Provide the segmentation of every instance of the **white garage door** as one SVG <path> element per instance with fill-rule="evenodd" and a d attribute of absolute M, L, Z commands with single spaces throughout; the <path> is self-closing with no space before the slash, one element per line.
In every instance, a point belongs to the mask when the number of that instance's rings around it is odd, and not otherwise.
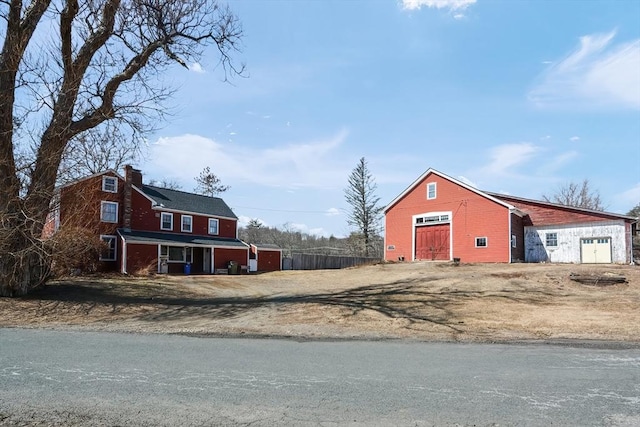
<path fill-rule="evenodd" d="M 582 263 L 612 263 L 611 252 L 611 238 L 588 238 L 581 240 L 581 245 Z"/>

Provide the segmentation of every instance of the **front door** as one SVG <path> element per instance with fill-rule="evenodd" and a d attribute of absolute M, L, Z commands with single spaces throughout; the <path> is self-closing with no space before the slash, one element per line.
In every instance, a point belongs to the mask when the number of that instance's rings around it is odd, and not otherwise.
<path fill-rule="evenodd" d="M 206 247 L 208 248 L 204 248 L 203 253 L 203 272 L 206 273 L 211 273 L 211 248 Z"/>
<path fill-rule="evenodd" d="M 439 224 L 427 226 L 416 227 L 415 232 L 415 260 L 450 260 L 450 224 Z"/>

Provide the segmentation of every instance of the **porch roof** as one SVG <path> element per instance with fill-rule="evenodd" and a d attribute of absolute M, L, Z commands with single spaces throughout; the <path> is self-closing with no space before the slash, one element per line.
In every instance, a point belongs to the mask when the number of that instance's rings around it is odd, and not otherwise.
<path fill-rule="evenodd" d="M 225 238 L 219 237 L 211 237 L 181 234 L 130 230 L 118 229 L 118 234 L 124 239 L 126 243 L 143 243 L 188 246 L 202 246 L 225 247 L 234 247 L 248 249 L 247 245 L 238 239 Z"/>

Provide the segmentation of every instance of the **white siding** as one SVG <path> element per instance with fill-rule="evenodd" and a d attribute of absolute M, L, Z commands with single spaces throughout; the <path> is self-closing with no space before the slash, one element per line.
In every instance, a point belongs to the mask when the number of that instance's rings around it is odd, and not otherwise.
<path fill-rule="evenodd" d="M 580 243 L 582 238 L 596 238 L 611 237 L 612 263 L 624 263 L 628 262 L 625 226 L 624 220 L 581 224 L 538 226 L 525 226 L 525 262 L 542 262 L 581 263 L 581 248 Z M 546 233 L 557 233 L 557 247 L 546 247 Z"/>

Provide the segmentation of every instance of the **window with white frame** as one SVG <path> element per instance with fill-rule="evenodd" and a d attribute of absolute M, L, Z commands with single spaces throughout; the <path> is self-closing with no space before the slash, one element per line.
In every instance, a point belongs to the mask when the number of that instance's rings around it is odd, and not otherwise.
<path fill-rule="evenodd" d="M 545 236 L 545 242 L 547 247 L 557 247 L 558 245 L 557 233 L 553 232 L 555 233 L 546 233 Z"/>
<path fill-rule="evenodd" d="M 103 248 L 102 246 L 99 261 L 116 261 L 116 249 L 117 237 L 112 235 L 101 235 L 100 238 L 103 243 Z"/>
<path fill-rule="evenodd" d="M 517 248 L 517 238 L 515 234 L 512 234 L 511 239 L 511 247 L 513 248 Z"/>
<path fill-rule="evenodd" d="M 476 237 L 475 240 L 475 247 L 479 248 L 483 248 L 488 246 L 488 241 L 487 237 Z"/>
<path fill-rule="evenodd" d="M 162 245 L 160 250 L 161 256 L 166 256 L 169 262 L 186 262 L 186 249 L 189 249 L 190 256 L 191 258 L 191 253 L 190 248 L 171 246 L 166 246 Z"/>
<path fill-rule="evenodd" d="M 436 199 L 436 183 L 434 182 L 427 184 L 427 199 L 431 200 L 432 199 Z"/>
<path fill-rule="evenodd" d="M 118 202 L 102 201 L 101 204 L 101 209 L 100 218 L 102 222 L 117 223 L 118 217 Z"/>
<path fill-rule="evenodd" d="M 182 215 L 181 218 L 181 231 L 191 233 L 192 231 L 192 223 L 193 219 L 192 216 L 188 215 Z"/>
<path fill-rule="evenodd" d="M 162 212 L 161 215 L 161 227 L 160 225 L 161 230 L 173 230 L 173 215 L 172 213 Z"/>
<path fill-rule="evenodd" d="M 213 218 L 209 218 L 208 223 L 208 234 L 213 235 L 217 235 L 219 232 L 219 223 L 218 219 Z"/>
<path fill-rule="evenodd" d="M 102 191 L 108 192 L 111 193 L 117 193 L 117 187 L 118 181 L 116 177 L 108 176 L 103 176 L 102 179 Z"/>

